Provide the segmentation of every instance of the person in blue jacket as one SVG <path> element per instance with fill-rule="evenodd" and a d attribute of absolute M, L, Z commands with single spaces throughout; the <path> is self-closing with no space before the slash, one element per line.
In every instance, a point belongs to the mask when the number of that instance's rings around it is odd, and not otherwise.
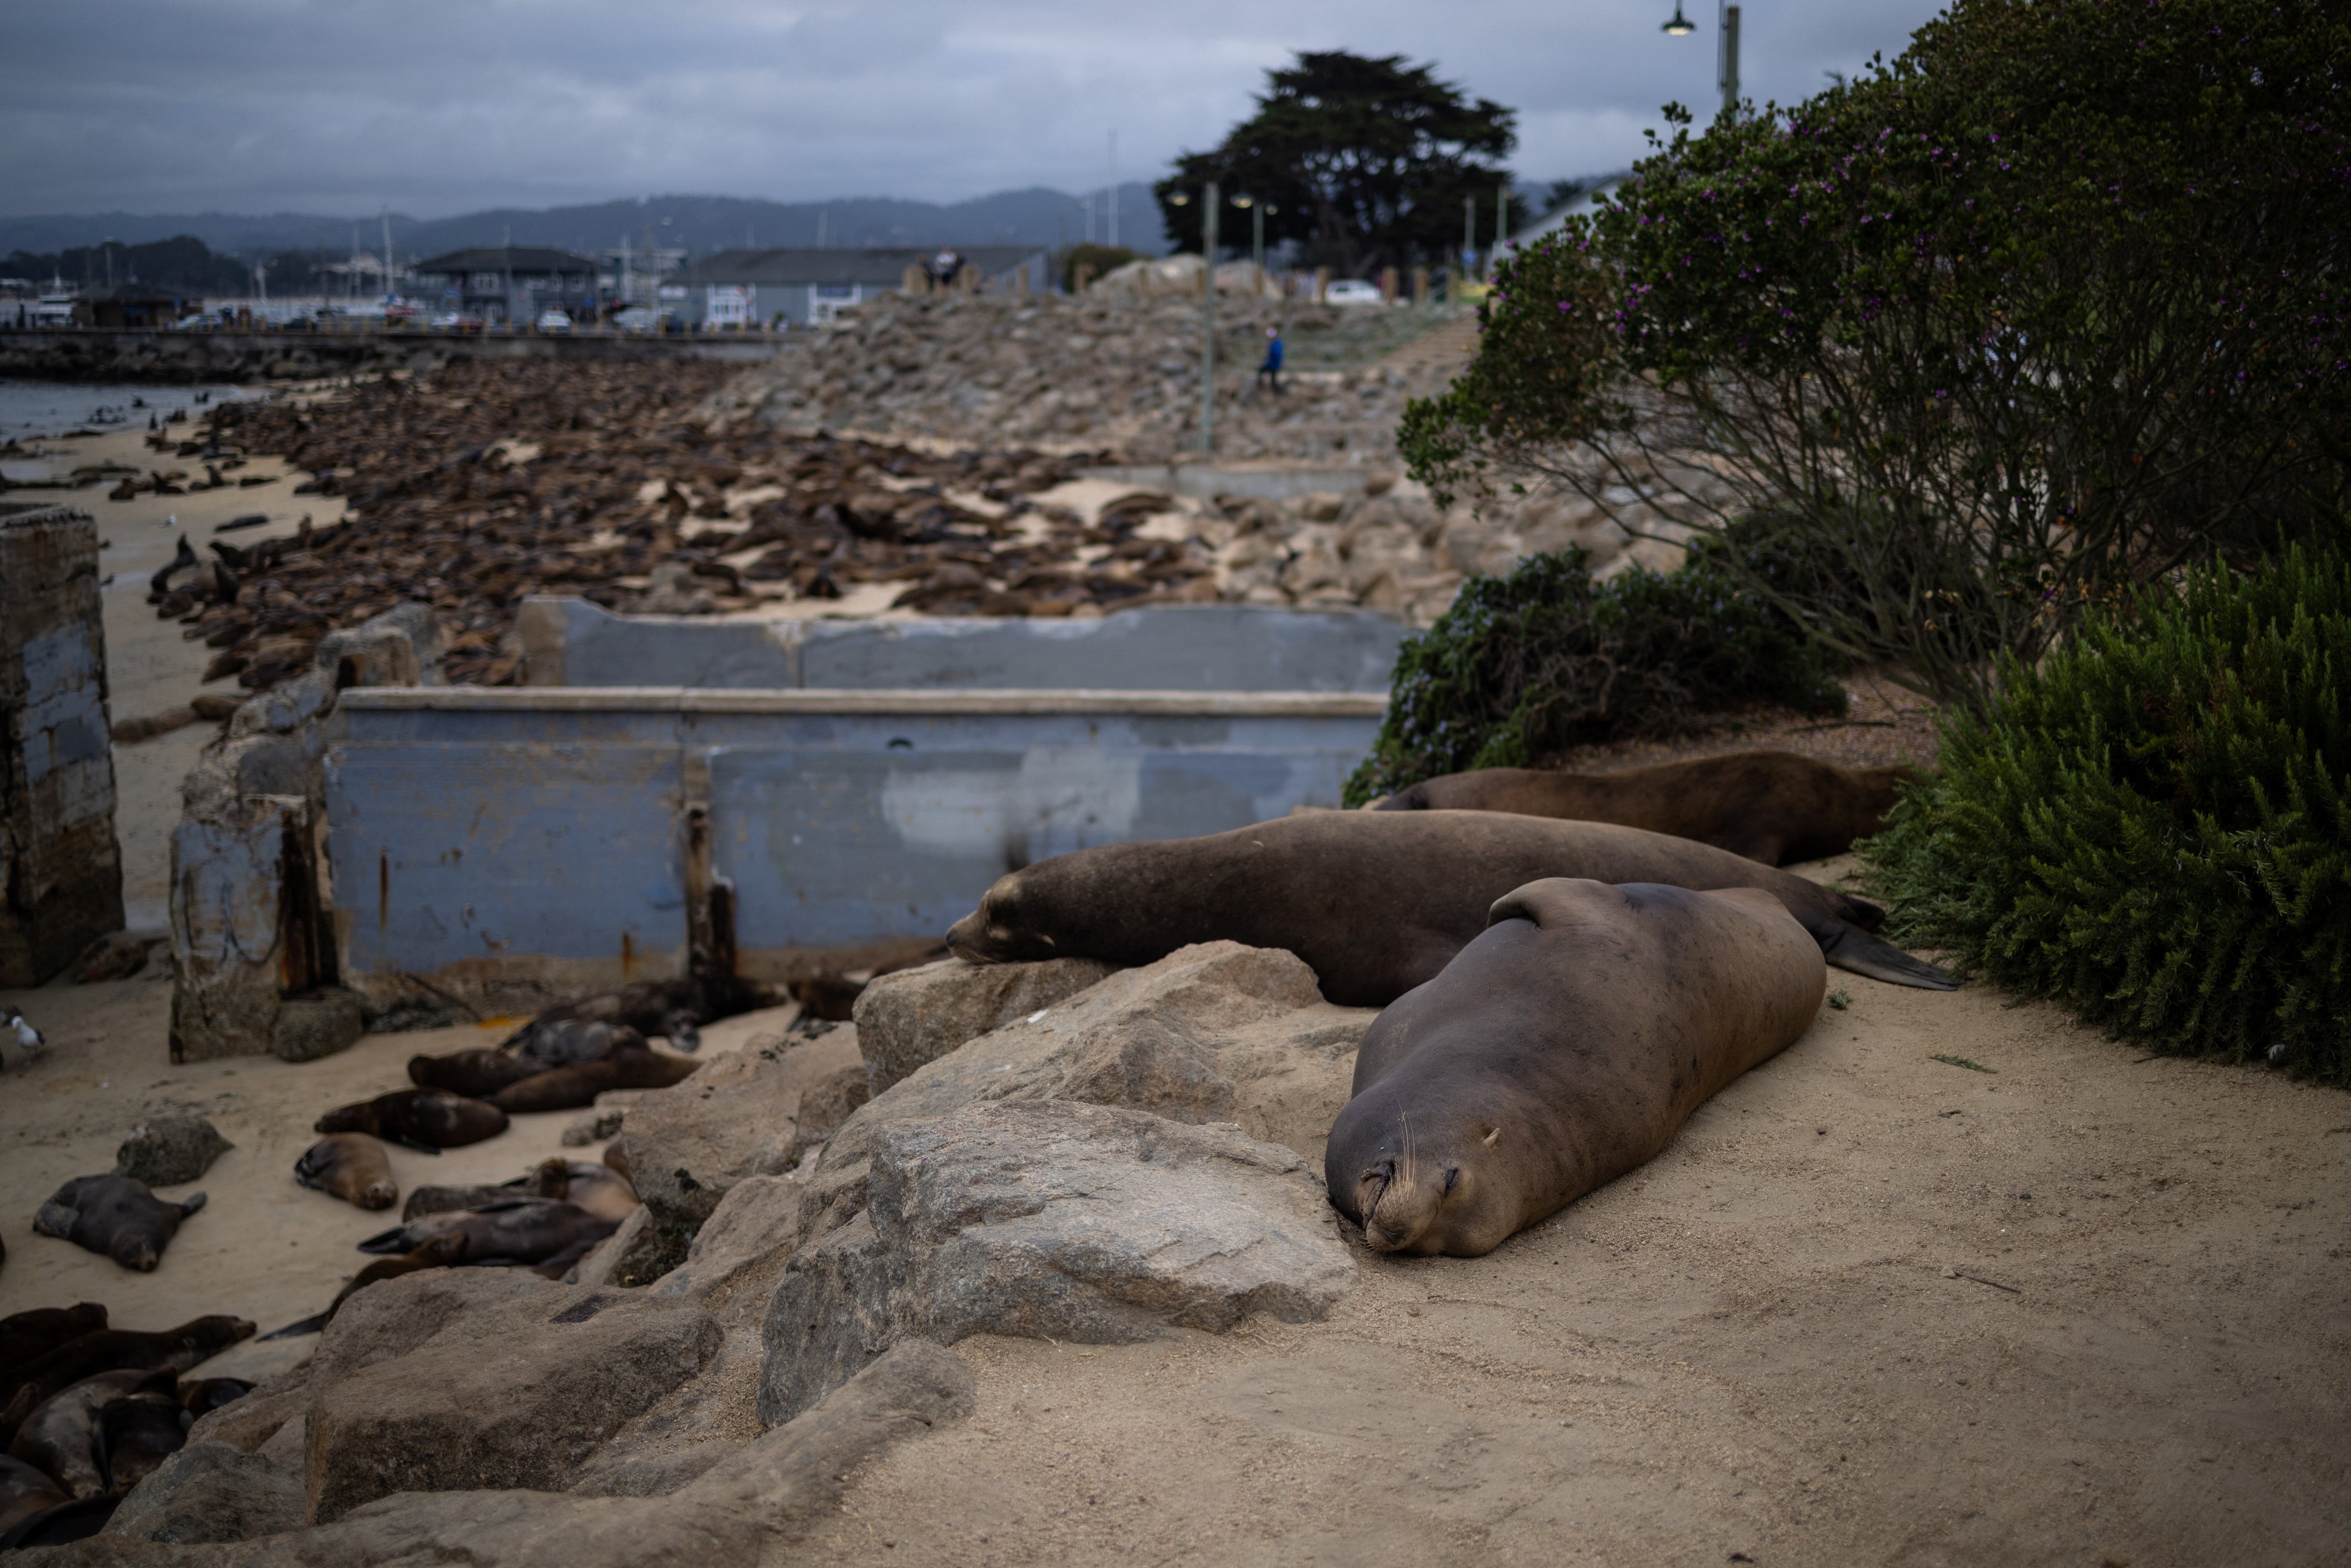
<path fill-rule="evenodd" d="M 1279 325 L 1267 328 L 1267 343 L 1265 358 L 1257 373 L 1257 384 L 1270 384 L 1273 392 L 1280 396 L 1283 392 L 1280 377 L 1284 358 L 1284 345 Z"/>

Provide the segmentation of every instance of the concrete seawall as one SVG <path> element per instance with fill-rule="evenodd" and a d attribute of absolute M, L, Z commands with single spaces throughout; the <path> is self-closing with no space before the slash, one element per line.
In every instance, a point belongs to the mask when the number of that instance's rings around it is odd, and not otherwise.
<path fill-rule="evenodd" d="M 750 335 L 658 336 L 643 334 L 491 335 L 474 337 L 423 331 L 311 332 L 302 331 L 182 331 L 69 328 L 0 329 L 0 375 L 51 380 L 176 383 L 301 379 L 357 371 L 429 369 L 455 360 L 546 358 L 580 361 L 712 361 L 751 364 L 793 350 L 799 340 Z"/>

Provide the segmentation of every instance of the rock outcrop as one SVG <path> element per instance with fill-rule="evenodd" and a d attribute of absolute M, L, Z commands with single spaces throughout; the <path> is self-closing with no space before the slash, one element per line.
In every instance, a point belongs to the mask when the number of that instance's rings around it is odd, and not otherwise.
<path fill-rule="evenodd" d="M 1061 1001 L 1104 979 L 1115 967 L 1096 960 L 1078 958 L 982 966 L 949 959 L 875 977 L 858 996 L 854 1011 L 860 1048 L 872 1092 L 882 1093 L 919 1068 L 985 1033 Z"/>
<path fill-rule="evenodd" d="M 860 1066 L 857 1030 L 844 1027 L 805 1044 L 758 1043 L 711 1062 L 681 1085 L 640 1098 L 631 1105 L 615 1145 L 641 1199 L 659 1221 L 691 1232 L 707 1219 L 731 1186 L 751 1176 L 781 1174 L 793 1155 L 801 1096 L 843 1068 Z"/>
<path fill-rule="evenodd" d="M 1192 1126 L 1141 1112 L 1070 1102 L 977 1105 L 948 1116 L 888 1123 L 872 1155 L 867 1213 L 792 1260 L 768 1306 L 759 1410 L 763 1421 L 785 1421 L 851 1378 L 885 1348 L 909 1337 L 952 1342 L 979 1332 L 1116 1343 L 1161 1336 L 1172 1326 L 1221 1331 L 1252 1312 L 1295 1322 L 1322 1317 L 1353 1284 L 1355 1270 L 1318 1181 L 1292 1150 L 1247 1138 L 1232 1126 Z"/>

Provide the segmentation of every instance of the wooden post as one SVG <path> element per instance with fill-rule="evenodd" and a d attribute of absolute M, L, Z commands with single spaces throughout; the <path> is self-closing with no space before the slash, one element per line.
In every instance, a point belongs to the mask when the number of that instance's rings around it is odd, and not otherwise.
<path fill-rule="evenodd" d="M 1074 265 L 1072 271 L 1071 290 L 1072 294 L 1084 294 L 1092 285 L 1093 269 L 1090 263 L 1081 262 Z"/>
<path fill-rule="evenodd" d="M 1313 300 L 1318 303 L 1327 302 L 1327 293 L 1331 277 L 1330 267 L 1325 267 L 1316 268 L 1313 277 Z"/>
<path fill-rule="evenodd" d="M 1415 304 L 1426 304 L 1429 302 L 1430 289 L 1430 270 L 1425 267 L 1417 267 L 1412 270 L 1412 299 Z"/>
<path fill-rule="evenodd" d="M 1378 280 L 1384 304 L 1395 304 L 1398 292 L 1398 271 L 1392 267 L 1382 269 Z"/>
<path fill-rule="evenodd" d="M 917 263 L 905 267 L 902 275 L 902 292 L 911 296 L 919 296 L 929 293 L 929 278 L 922 267 Z"/>

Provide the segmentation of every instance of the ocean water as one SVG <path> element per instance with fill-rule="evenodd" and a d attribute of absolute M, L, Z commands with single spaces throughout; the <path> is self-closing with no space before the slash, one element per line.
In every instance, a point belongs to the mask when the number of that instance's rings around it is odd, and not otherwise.
<path fill-rule="evenodd" d="M 170 385 L 91 383 L 0 378 L 0 442 L 37 438 L 81 428 L 110 430 L 127 426 L 143 429 L 151 415 L 186 408 L 193 418 L 210 404 L 198 402 L 207 393 L 211 402 L 268 395 L 264 389 L 225 384 Z"/>

